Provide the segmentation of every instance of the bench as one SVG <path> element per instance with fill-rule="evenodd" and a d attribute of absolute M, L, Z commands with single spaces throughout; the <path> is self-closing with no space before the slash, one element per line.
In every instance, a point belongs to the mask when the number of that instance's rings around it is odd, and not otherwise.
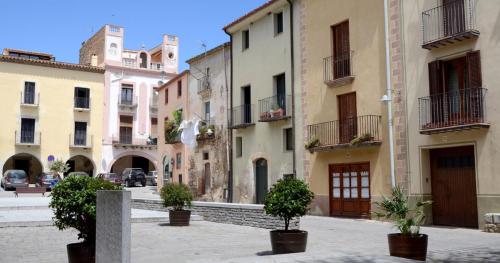
<path fill-rule="evenodd" d="M 41 193 L 43 197 L 44 195 L 45 197 L 46 187 L 16 187 L 16 189 L 14 193 L 16 198 L 17 196 L 18 198 L 18 194 L 23 193 Z"/>

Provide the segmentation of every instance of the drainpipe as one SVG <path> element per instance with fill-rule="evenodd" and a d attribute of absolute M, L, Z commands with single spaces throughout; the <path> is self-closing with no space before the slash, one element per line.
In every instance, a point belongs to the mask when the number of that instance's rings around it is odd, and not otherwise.
<path fill-rule="evenodd" d="M 229 108 L 230 115 L 227 120 L 228 138 L 228 155 L 229 159 L 228 170 L 228 191 L 227 202 L 232 204 L 233 200 L 233 149 L 232 145 L 233 135 L 233 130 L 230 128 L 233 117 L 233 110 L 232 112 L 233 104 L 233 100 L 232 96 L 233 92 L 233 47 L 232 49 L 233 41 L 233 36 L 225 30 L 224 31 L 230 38 L 230 76 L 229 91 L 230 91 L 227 95 L 229 99 Z M 226 90 L 227 88 L 227 79 L 226 77 Z M 225 68 L 226 68 L 225 62 L 224 64 Z"/>
<path fill-rule="evenodd" d="M 296 171 L 296 151 L 295 138 L 296 130 L 295 107 L 295 88 L 294 81 L 295 77 L 294 72 L 294 43 L 293 10 L 293 4 L 292 0 L 286 0 L 289 4 L 290 8 L 290 48 L 291 70 L 291 93 L 292 99 L 291 103 L 292 107 L 292 133 L 294 140 L 294 145 L 292 153 L 293 153 L 292 159 L 293 167 L 293 176 L 295 177 L 297 176 Z"/>
<path fill-rule="evenodd" d="M 391 76 L 390 53 L 390 47 L 389 28 L 388 5 L 388 0 L 384 0 L 384 25 L 385 43 L 386 77 L 386 84 L 387 88 L 386 95 L 382 96 L 382 101 L 387 103 L 388 129 L 389 137 L 390 159 L 390 165 L 391 185 L 393 188 L 396 187 L 395 169 L 394 148 L 393 127 L 392 104 L 392 89 Z"/>

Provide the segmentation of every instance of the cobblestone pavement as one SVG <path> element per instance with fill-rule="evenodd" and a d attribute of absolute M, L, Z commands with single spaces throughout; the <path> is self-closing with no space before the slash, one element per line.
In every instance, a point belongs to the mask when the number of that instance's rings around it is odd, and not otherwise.
<path fill-rule="evenodd" d="M 150 262 L 199 263 L 231 262 L 238 263 L 261 262 L 318 262 L 411 262 L 407 260 L 388 257 L 386 234 L 394 231 L 390 224 L 375 221 L 329 218 L 308 216 L 302 219 L 301 228 L 309 232 L 307 253 L 280 255 L 270 255 L 269 230 L 201 221 L 194 221 L 190 227 L 173 227 L 157 223 L 132 223 L 132 263 Z M 57 262 L 66 262 L 65 244 L 76 241 L 76 232 L 72 230 L 60 231 L 53 227 L 4 227 L 0 226 L 0 262 Z M 426 227 L 421 231 L 429 235 L 429 262 L 500 262 L 500 235 L 481 232 L 479 230 Z"/>

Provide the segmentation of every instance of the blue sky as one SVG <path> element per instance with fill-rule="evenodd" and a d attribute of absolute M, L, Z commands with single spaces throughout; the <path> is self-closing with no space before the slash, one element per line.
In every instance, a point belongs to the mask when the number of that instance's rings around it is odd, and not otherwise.
<path fill-rule="evenodd" d="M 82 42 L 88 38 L 105 24 L 115 24 L 125 27 L 125 47 L 131 49 L 139 49 L 143 43 L 148 49 L 160 43 L 162 34 L 170 34 L 177 35 L 180 40 L 180 60 L 179 71 L 187 68 L 185 61 L 189 58 L 202 52 L 201 43 L 205 42 L 209 49 L 229 40 L 228 36 L 222 31 L 222 27 L 255 8 L 266 2 L 266 0 L 143 0 L 136 1 L 118 0 L 16 0 L 14 1 L 2 1 L 2 14 L 0 18 L 0 48 L 12 48 L 51 53 L 55 55 L 58 61 L 78 63 L 78 53 Z"/>

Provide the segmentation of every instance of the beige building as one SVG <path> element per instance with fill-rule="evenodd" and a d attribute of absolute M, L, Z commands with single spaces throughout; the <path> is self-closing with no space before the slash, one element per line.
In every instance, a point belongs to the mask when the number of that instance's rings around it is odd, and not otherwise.
<path fill-rule="evenodd" d="M 231 122 L 232 144 L 230 185 L 233 202 L 248 203 L 262 203 L 268 190 L 278 179 L 302 170 L 296 166 L 294 159 L 293 98 L 295 94 L 295 101 L 300 101 L 300 95 L 297 91 L 294 95 L 294 80 L 293 76 L 296 72 L 292 66 L 292 26 L 295 22 L 290 23 L 292 12 L 298 18 L 298 11 L 284 0 L 274 0 L 268 2 L 228 25 L 223 29 L 231 36 L 232 66 L 231 101 L 229 114 Z M 298 30 L 298 22 L 294 28 Z M 297 133 L 299 139 L 302 133 Z"/>
<path fill-rule="evenodd" d="M 496 175 L 500 170 L 499 139 L 500 133 L 497 129 L 499 91 L 495 88 L 500 85 L 499 70 L 500 47 L 498 43 L 500 36 L 498 18 L 500 7 L 500 1 L 462 0 L 400 1 L 401 16 L 397 17 L 402 35 L 401 42 L 394 40 L 394 46 L 400 47 L 402 51 L 403 67 L 393 67 L 403 78 L 407 101 L 407 114 L 409 194 L 414 197 L 422 197 L 434 200 L 430 218 L 435 225 L 440 225 L 477 228 L 483 224 L 483 217 L 486 212 L 500 212 L 500 178 Z"/>
<path fill-rule="evenodd" d="M 387 107 L 380 99 L 386 92 L 386 73 L 384 27 L 384 5 L 382 0 L 376 1 L 352 0 L 314 0 L 295 3 L 300 6 L 300 60 L 302 64 L 300 77 L 301 82 L 302 106 L 303 129 L 305 133 L 300 147 L 306 148 L 303 160 L 304 166 L 304 175 L 315 195 L 311 210 L 312 214 L 331 216 L 360 217 L 370 217 L 372 209 L 372 202 L 389 193 L 391 188 Z"/>
<path fill-rule="evenodd" d="M 100 68 L 76 64 L 57 62 L 52 55 L 48 54 L 6 49 L 0 57 L 0 88 L 2 96 L 2 102 L 0 106 L 2 129 L 0 133 L 0 166 L 3 172 L 10 169 L 21 169 L 26 171 L 29 176 L 30 183 L 35 183 L 35 179 L 40 173 L 49 171 L 49 166 L 52 161 L 58 159 L 65 161 L 70 165 L 71 171 L 84 171 L 90 175 L 94 175 L 101 170 L 101 152 L 104 79 L 104 70 Z"/>

